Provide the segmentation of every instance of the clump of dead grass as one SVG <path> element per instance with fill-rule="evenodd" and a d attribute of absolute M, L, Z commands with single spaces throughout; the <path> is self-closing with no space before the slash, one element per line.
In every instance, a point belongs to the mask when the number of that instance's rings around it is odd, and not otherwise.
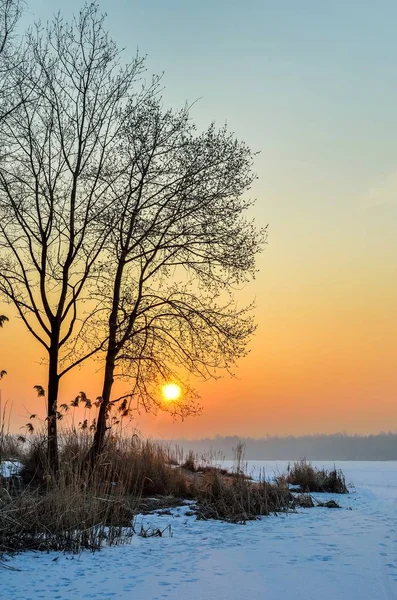
<path fill-rule="evenodd" d="M 36 435 L 30 439 L 20 457 L 22 489 L 0 486 L 0 553 L 18 551 L 25 549 L 79 551 L 84 548 L 95 550 L 106 544 L 118 544 L 128 542 L 134 532 L 134 519 L 139 509 L 142 497 L 157 495 L 164 497 L 189 497 L 189 483 L 184 472 L 172 466 L 164 449 L 157 444 L 142 440 L 135 436 L 128 438 L 110 438 L 96 465 L 92 469 L 88 456 L 91 440 L 89 433 L 69 431 L 61 436 L 59 445 L 60 469 L 56 479 L 47 464 L 45 435 Z"/>
<path fill-rule="evenodd" d="M 234 523 L 241 523 L 274 513 L 285 512 L 293 508 L 294 499 L 287 487 L 282 487 L 264 480 L 254 482 L 243 474 L 237 474 L 226 476 L 221 474 L 215 470 L 205 472 L 203 479 L 196 486 L 195 495 L 198 501 L 198 518 L 205 519 L 219 519 Z"/>
<path fill-rule="evenodd" d="M 125 543 L 133 535 L 133 522 L 135 511 L 135 501 L 120 496 L 112 490 L 103 485 L 93 484 L 78 488 L 61 482 L 55 486 L 51 486 L 44 492 L 37 488 L 27 488 L 20 494 L 12 496 L 4 493 L 0 494 L 0 553 L 27 550 L 57 550 L 79 552 L 84 548 L 92 550 L 99 549 L 104 543 L 111 544 Z"/>
<path fill-rule="evenodd" d="M 197 474 L 194 484 L 194 496 L 198 502 L 197 516 L 202 519 L 219 519 L 235 523 L 241 523 L 274 513 L 285 512 L 294 507 L 294 499 L 287 485 L 268 482 L 261 476 L 258 481 L 254 481 L 246 474 L 244 464 L 244 446 L 240 443 L 235 450 L 234 468 L 231 472 L 221 468 L 207 466 Z"/>
<path fill-rule="evenodd" d="M 344 475 L 342 471 L 336 468 L 329 470 L 316 468 L 309 462 L 304 459 L 289 465 L 285 481 L 290 484 L 298 486 L 301 492 L 325 492 L 341 494 L 348 493 Z"/>
<path fill-rule="evenodd" d="M 237 447 L 233 472 L 208 464 L 200 465 L 192 452 L 181 465 L 175 465 L 175 459 L 164 446 L 136 437 L 110 437 L 94 469 L 89 459 L 91 440 L 89 432 L 71 430 L 63 433 L 59 441 L 60 470 L 56 478 L 47 464 L 45 435 L 36 435 L 24 441 L 18 456 L 22 466 L 20 486 L 0 485 L 0 553 L 20 551 L 26 549 L 80 552 L 84 548 L 95 551 L 105 544 L 127 543 L 135 532 L 134 526 L 136 513 L 157 510 L 164 511 L 189 499 L 196 501 L 195 513 L 199 519 L 219 519 L 234 523 L 241 523 L 266 515 L 294 510 L 296 506 L 313 506 L 309 492 L 322 491 L 347 492 L 341 471 L 319 471 L 303 460 L 290 467 L 287 475 L 274 482 L 266 481 L 264 477 L 255 482 L 245 474 L 243 446 Z M 298 498 L 288 489 L 291 482 L 308 495 Z M 8 448 L 13 445 L 7 440 Z"/>
<path fill-rule="evenodd" d="M 191 472 L 193 473 L 199 470 L 196 464 L 196 457 L 193 451 L 189 451 L 187 456 L 183 463 L 182 462 L 181 468 Z"/>

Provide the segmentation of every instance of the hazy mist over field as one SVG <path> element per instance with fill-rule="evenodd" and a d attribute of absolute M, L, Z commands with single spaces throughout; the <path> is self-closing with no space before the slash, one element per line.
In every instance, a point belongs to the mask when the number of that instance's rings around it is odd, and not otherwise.
<path fill-rule="evenodd" d="M 178 446 L 186 452 L 190 450 L 203 455 L 209 454 L 221 458 L 231 459 L 238 444 L 242 442 L 245 448 L 245 460 L 293 460 L 304 458 L 311 460 L 363 460 L 372 461 L 397 460 L 397 433 L 381 433 L 367 436 L 351 436 L 343 434 L 303 436 L 297 437 L 293 436 L 283 437 L 269 436 L 262 438 L 244 438 L 236 436 L 217 436 L 213 438 L 204 438 L 197 440 L 174 440 L 169 443 L 173 446 Z"/>

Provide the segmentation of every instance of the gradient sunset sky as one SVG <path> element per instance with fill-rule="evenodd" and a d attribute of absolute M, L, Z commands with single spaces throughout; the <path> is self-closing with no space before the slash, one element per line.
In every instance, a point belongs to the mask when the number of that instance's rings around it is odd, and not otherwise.
<path fill-rule="evenodd" d="M 147 54 L 148 74 L 164 72 L 164 103 L 175 108 L 198 99 L 191 112 L 200 130 L 214 120 L 220 127 L 224 122 L 255 151 L 260 151 L 254 164 L 258 177 L 251 194 L 258 199 L 252 214 L 259 226 L 269 225 L 268 244 L 259 259 L 257 280 L 237 293 L 241 304 L 256 299 L 257 332 L 251 343 L 249 356 L 240 363 L 237 378 L 199 384 L 203 408 L 202 416 L 174 423 L 168 415 L 136 416 L 136 426 L 151 437 L 197 437 L 233 434 L 257 436 L 345 431 L 362 433 L 397 430 L 397 38 L 396 33 L 397 5 L 396 1 L 314 1 L 152 0 L 100 0 L 100 6 L 108 15 L 107 25 L 116 41 L 130 53 Z M 3 400 L 11 401 L 15 428 L 26 422 L 29 412 L 37 412 L 42 400 L 35 398 L 32 386 L 45 381 L 40 361 L 41 351 L 14 318 L 1 331 L 1 367 L 9 372 L 1 384 Z M 61 389 L 62 402 L 72 399 L 81 388 L 95 398 L 101 378 L 89 366 L 66 379 Z M 66 17 L 82 5 L 75 0 L 67 3 L 31 0 L 23 23 L 49 18 L 59 8 Z M 13 316 L 8 306 L 0 305 L 0 312 Z"/>

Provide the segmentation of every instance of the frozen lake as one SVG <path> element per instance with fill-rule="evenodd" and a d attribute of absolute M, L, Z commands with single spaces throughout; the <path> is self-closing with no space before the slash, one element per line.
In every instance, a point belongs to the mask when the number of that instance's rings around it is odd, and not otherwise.
<path fill-rule="evenodd" d="M 151 515 L 139 518 L 147 524 L 164 528 L 170 523 L 173 537 L 143 539 L 135 536 L 129 546 L 105 549 L 97 554 L 84 553 L 77 557 L 55 554 L 28 553 L 18 556 L 6 563 L 19 571 L 0 570 L 1 599 L 10 600 L 70 600 L 74 599 L 201 600 L 279 600 L 287 596 L 295 600 L 391 600 L 397 597 L 397 462 L 337 462 L 336 466 L 344 471 L 347 483 L 355 484 L 350 494 L 336 497 L 343 509 L 300 509 L 298 513 L 266 517 L 243 526 L 211 521 L 203 522 L 186 515 L 186 507 L 175 509 L 172 515 L 164 516 Z M 250 461 L 247 469 L 255 474 L 264 468 L 267 476 L 286 470 L 287 461 Z M 335 463 L 319 462 L 317 466 L 331 468 Z"/>

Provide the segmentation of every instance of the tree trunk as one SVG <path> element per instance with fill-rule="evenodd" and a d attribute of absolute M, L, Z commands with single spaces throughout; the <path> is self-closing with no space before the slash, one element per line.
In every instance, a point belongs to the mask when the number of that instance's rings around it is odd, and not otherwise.
<path fill-rule="evenodd" d="M 53 332 L 49 354 L 49 373 L 47 399 L 47 450 L 48 465 L 52 473 L 56 476 L 59 470 L 58 441 L 57 436 L 57 405 L 59 386 L 58 364 L 59 342 L 59 332 Z"/>
<path fill-rule="evenodd" d="M 112 388 L 114 381 L 114 374 L 116 355 L 116 351 L 108 349 L 106 360 L 104 380 L 102 395 L 102 399 L 99 410 L 96 429 L 94 436 L 93 444 L 90 451 L 90 456 L 92 464 L 95 464 L 98 457 L 103 450 L 106 430 L 106 423 L 107 415 L 111 394 Z"/>
<path fill-rule="evenodd" d="M 93 444 L 90 450 L 89 455 L 92 468 L 95 464 L 98 457 L 103 450 L 106 430 L 106 422 L 108 410 L 114 378 L 115 365 L 118 352 L 117 339 L 117 318 L 119 306 L 121 284 L 125 263 L 125 257 L 123 254 L 119 259 L 113 289 L 112 309 L 109 318 L 109 339 L 106 357 L 104 379 L 102 395 L 102 400 L 99 411 L 96 430 L 94 436 Z"/>

